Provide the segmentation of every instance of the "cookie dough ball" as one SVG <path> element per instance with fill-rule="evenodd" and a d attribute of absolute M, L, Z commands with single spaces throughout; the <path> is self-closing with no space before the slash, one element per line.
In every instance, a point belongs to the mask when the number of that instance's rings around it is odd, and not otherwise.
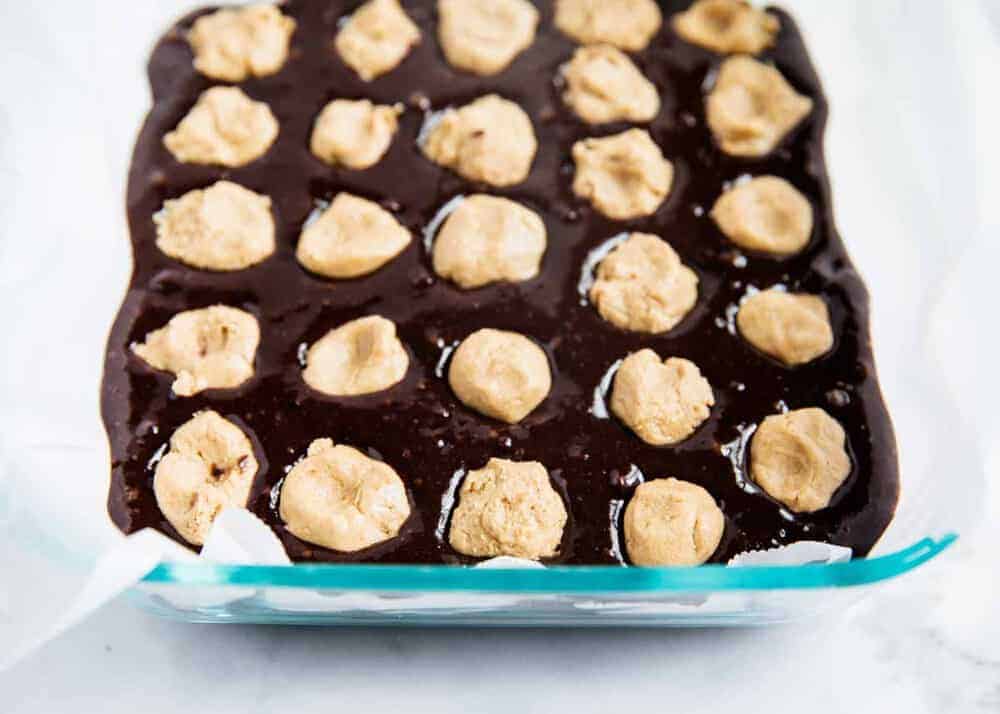
<path fill-rule="evenodd" d="M 595 281 L 589 292 L 589 298 L 602 318 L 623 329 L 637 332 L 660 333 L 671 329 L 685 317 L 695 305 L 698 293 L 698 278 L 694 271 L 684 265 L 672 247 L 654 234 L 632 233 L 625 241 L 613 249 L 597 267 Z"/>
<path fill-rule="evenodd" d="M 686 359 L 671 357 L 662 361 L 652 349 L 644 349 L 628 356 L 615 374 L 610 404 L 612 412 L 647 444 L 658 446 L 675 444 L 689 437 L 709 417 L 711 408 L 715 402 L 711 386 L 694 363 Z"/>
<path fill-rule="evenodd" d="M 451 169 L 466 179 L 501 187 L 517 184 L 527 179 L 537 148 L 537 140 L 529 117 L 518 105 L 495 94 L 489 94 L 458 109 L 450 108 L 444 111 L 422 145 L 423 152 L 431 161 Z"/>
<path fill-rule="evenodd" d="M 832 348 L 834 339 L 827 305 L 821 298 L 813 295 L 788 293 L 776 290 L 767 290 L 750 296 L 740 304 L 736 320 L 740 333 L 752 346 L 789 366 L 801 365 L 822 356 Z"/>
<path fill-rule="evenodd" d="M 331 396 L 357 396 L 386 390 L 402 380 L 408 368 L 409 357 L 396 333 L 396 325 L 391 321 L 379 316 L 370 316 L 354 320 L 332 330 L 310 347 L 306 354 L 306 366 L 303 372 L 303 379 L 313 389 Z"/>
<path fill-rule="evenodd" d="M 651 480 L 638 486 L 625 511 L 624 530 L 627 553 L 632 563 L 639 566 L 695 566 L 705 563 L 717 549 L 724 533 L 725 521 L 723 513 L 709 493 L 701 486 L 673 478 Z"/>
<path fill-rule="evenodd" d="M 706 118 L 715 140 L 724 152 L 734 156 L 754 158 L 770 154 L 780 143 L 813 109 L 812 99 L 797 93 L 776 68 L 747 56 L 738 56 L 727 59 L 722 65 L 715 83 L 706 100 Z"/>
<path fill-rule="evenodd" d="M 318 116 L 311 136 L 310 149 L 315 156 L 329 165 L 358 170 L 368 168 L 376 164 L 388 149 L 398 128 L 398 117 L 402 112 L 402 106 L 375 105 L 369 100 L 354 100 L 338 99 L 327 104 Z"/>
<path fill-rule="evenodd" d="M 539 18 L 538 10 L 528 0 L 438 0 L 439 25 L 438 29 L 439 41 L 446 58 L 453 67 L 483 76 L 494 75 L 504 70 L 517 55 L 532 44 Z"/>
<path fill-rule="evenodd" d="M 194 53 L 194 67 L 209 78 L 230 82 L 240 82 L 250 77 L 261 77 L 276 74 L 287 61 L 290 38 L 296 26 L 295 20 L 285 16 L 273 5 L 259 4 L 241 8 L 223 9 L 196 19 L 188 35 L 188 40 Z"/>
<path fill-rule="evenodd" d="M 600 213 L 613 220 L 628 220 L 653 214 L 665 200 L 671 189 L 674 171 L 671 163 L 665 159 L 660 149 L 645 130 L 633 129 L 618 134 L 601 138 L 589 138 L 575 143 L 571 151 L 576 167 L 573 190 L 576 195 L 589 201 Z"/>
<path fill-rule="evenodd" d="M 398 222 L 392 214 L 374 202 L 346 193 L 339 193 L 319 218 L 305 227 L 300 237 L 296 253 L 298 261 L 309 271 L 333 279 L 353 278 L 369 274 L 380 268 L 398 255 L 409 245 L 411 238 L 409 231 Z"/>
<path fill-rule="evenodd" d="M 797 189 L 784 179 L 772 176 L 761 176 L 738 184 L 728 190 L 718 198 L 711 211 L 712 219 L 729 240 L 743 248 L 772 254 L 778 256 L 788 256 L 800 252 L 808 243 L 812 233 L 814 217 L 811 204 Z"/>
<path fill-rule="evenodd" d="M 234 87 L 213 87 L 202 93 L 196 103 L 175 129 L 164 136 L 164 144 L 177 161 L 184 163 L 224 166 L 234 168 L 248 164 L 264 155 L 278 136 L 279 125 L 267 104 L 250 99 L 241 89 Z"/>
<path fill-rule="evenodd" d="M 353 69 L 363 81 L 368 82 L 398 66 L 421 38 L 419 29 L 406 14 L 397 0 L 369 0 L 357 9 L 345 22 L 335 38 L 335 48 L 344 63 Z"/>
<path fill-rule="evenodd" d="M 167 520 L 184 539 L 194 545 L 202 545 L 217 515 L 226 507 L 245 508 L 258 465 L 250 440 L 239 427 L 209 409 L 198 413 L 173 433 L 168 450 L 156 467 L 153 483 L 154 494 L 159 508 Z"/>
<path fill-rule="evenodd" d="M 552 485 L 546 468 L 538 461 L 520 462 L 491 458 L 483 468 L 468 472 L 460 489 L 458 504 L 452 515 L 449 537 L 450 544 L 459 553 L 476 557 L 509 556 L 534 560 L 558 555 L 567 518 L 565 504 Z"/>
<path fill-rule="evenodd" d="M 468 336 L 455 351 L 448 372 L 449 383 L 457 396 L 465 405 L 485 415 L 511 424 L 519 422 L 537 407 L 547 396 L 551 387 L 551 375 L 549 362 L 543 350 L 531 340 L 521 334 L 493 329 L 481 329 Z"/>
<path fill-rule="evenodd" d="M 753 436 L 750 447 L 750 475 L 754 482 L 773 498 L 795 512 L 810 513 L 826 508 L 834 494 L 847 478 L 851 469 L 851 462 L 846 450 L 846 435 L 840 424 L 820 408 L 806 408 L 766 417 Z"/>
<path fill-rule="evenodd" d="M 192 190 L 176 199 L 166 201 L 161 211 L 154 215 L 157 236 L 156 245 L 163 253 L 190 266 L 202 269 L 220 271 L 240 270 L 259 263 L 272 255 L 275 249 L 275 228 L 271 208 L 271 199 L 229 181 L 219 181 L 208 188 Z"/>
<path fill-rule="evenodd" d="M 144 342 L 132 345 L 132 351 L 153 368 L 173 373 L 176 378 L 172 386 L 173 392 L 180 396 L 190 396 L 207 389 L 237 388 L 253 376 L 255 354 L 261 337 L 257 319 L 248 312 L 223 305 L 181 312 L 171 318 L 167 325 L 146 335 Z"/>
<path fill-rule="evenodd" d="M 756 54 L 773 45 L 775 37 L 780 29 L 780 23 L 777 17 L 753 6 L 744 0 L 698 0 L 686 11 L 674 15 L 672 22 L 675 32 L 686 41 L 722 54 L 737 53 Z"/>
<path fill-rule="evenodd" d="M 609 45 L 592 45 L 576 49 L 570 62 L 563 66 L 562 75 L 567 86 L 562 96 L 567 105 L 584 121 L 591 124 L 599 124 L 618 121 L 649 122 L 659 113 L 660 101 L 656 88 L 624 53 Z"/>
<path fill-rule="evenodd" d="M 605 43 L 633 53 L 643 50 L 661 27 L 662 17 L 658 4 L 653 0 L 556 0 L 554 24 L 559 30 L 581 44 Z"/>
<path fill-rule="evenodd" d="M 303 541 L 341 552 L 354 552 L 396 537 L 411 513 L 404 482 L 393 468 L 348 446 L 334 444 L 331 439 L 323 438 L 311 442 L 306 457 L 294 465 L 285 478 L 280 491 L 279 514 L 289 531 Z"/>
<path fill-rule="evenodd" d="M 544 222 L 536 213 L 508 199 L 479 194 L 466 197 L 448 217 L 435 239 L 433 246 L 433 268 L 439 276 L 453 281 L 463 288 L 470 289 L 501 281 L 516 282 L 528 280 L 538 275 L 547 240 Z"/>

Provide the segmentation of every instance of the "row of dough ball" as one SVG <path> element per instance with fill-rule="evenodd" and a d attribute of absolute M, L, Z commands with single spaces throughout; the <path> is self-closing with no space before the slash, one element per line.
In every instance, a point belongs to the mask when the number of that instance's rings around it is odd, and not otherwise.
<path fill-rule="evenodd" d="M 163 253 L 192 267 L 217 271 L 246 269 L 269 258 L 275 251 L 275 231 L 270 199 L 229 181 L 220 181 L 207 188 L 191 190 L 177 199 L 168 200 L 154 218 L 157 234 L 157 245 Z M 517 282 L 536 277 L 548 242 L 544 223 L 536 213 L 506 198 L 478 194 L 462 198 L 452 206 L 434 240 L 432 255 L 435 273 L 465 288 L 476 288 L 500 281 Z M 388 211 L 375 202 L 344 192 L 306 221 L 297 243 L 296 257 L 307 270 L 330 279 L 347 279 L 365 276 L 381 268 L 407 248 L 413 239 L 409 231 Z"/>
<path fill-rule="evenodd" d="M 530 118 L 519 105 L 495 94 L 487 94 L 461 107 L 452 107 L 430 115 L 418 140 L 424 156 L 469 180 L 497 187 L 508 187 L 526 180 L 539 145 Z M 795 92 L 778 70 L 747 56 L 726 59 L 706 100 L 707 121 L 722 151 L 736 156 L 757 157 L 768 155 L 811 111 L 812 100 Z M 672 188 L 674 167 L 646 130 L 635 128 L 610 136 L 589 138 L 574 143 L 571 154 L 577 167 L 572 190 L 609 218 L 622 220 L 651 215 L 663 203 Z M 238 87 L 213 87 L 205 91 L 177 126 L 163 137 L 165 146 L 179 162 L 240 167 L 260 158 L 278 137 L 279 125 L 267 104 L 251 99 Z M 627 57 L 610 47 L 579 48 L 563 73 L 566 101 L 585 119 L 599 123 L 618 120 L 649 121 L 660 109 L 656 91 Z M 356 170 L 372 167 L 385 155 L 397 131 L 402 105 L 375 105 L 369 100 L 334 99 L 323 108 L 315 121 L 310 141 L 311 153 L 330 165 Z"/>
<path fill-rule="evenodd" d="M 149 333 L 143 342 L 133 344 L 131 350 L 150 367 L 174 374 L 173 390 L 178 396 L 191 396 L 207 389 L 236 388 L 252 378 L 260 331 L 254 315 L 233 307 L 219 305 L 178 313 L 163 327 Z M 540 405 L 551 391 L 552 375 L 548 357 L 539 345 L 521 333 L 485 328 L 468 335 L 455 350 L 449 364 L 448 381 L 459 401 L 481 414 L 511 424 L 520 422 Z M 614 373 L 610 398 L 611 411 L 646 443 L 659 446 L 675 444 L 689 437 L 707 419 L 715 402 L 712 387 L 692 361 L 672 355 L 663 360 L 649 348 L 627 355 Z M 409 355 L 390 320 L 376 315 L 359 318 L 331 330 L 305 350 L 302 378 L 309 387 L 328 396 L 357 396 L 381 392 L 401 382 L 409 367 Z M 738 310 L 737 324 L 741 333 L 756 349 L 787 361 L 813 359 L 832 348 L 833 336 L 825 303 L 819 297 L 769 290 L 748 296 Z"/>
<path fill-rule="evenodd" d="M 467 290 L 499 282 L 521 282 L 537 277 L 547 244 L 546 226 L 538 214 L 513 200 L 476 193 L 455 200 L 438 214 L 442 224 L 432 237 L 432 262 L 435 273 Z M 204 189 L 195 189 L 166 202 L 154 218 L 157 247 L 165 254 L 195 268 L 219 271 L 243 270 L 267 259 L 275 252 L 275 228 L 270 198 L 223 179 Z M 655 333 L 670 329 L 692 308 L 697 294 L 697 275 L 685 266 L 669 245 L 654 237 L 637 234 L 599 267 L 599 286 L 590 294 L 604 318 L 626 329 Z M 389 211 L 374 202 L 342 192 L 305 223 L 297 245 L 296 258 L 310 272 L 331 279 L 357 278 L 378 270 L 406 249 L 413 237 Z M 788 182 L 772 175 L 743 180 L 724 190 L 709 214 L 726 238 L 742 248 L 781 257 L 803 251 L 813 233 L 812 205 Z M 656 292 L 661 310 L 645 305 Z"/>
<path fill-rule="evenodd" d="M 194 54 L 194 67 L 212 79 L 232 82 L 275 74 L 285 65 L 296 23 L 272 5 L 256 4 L 244 8 L 222 9 L 196 19 L 187 37 Z M 458 69 L 484 76 L 500 73 L 523 51 L 533 43 L 539 20 L 538 10 L 527 0 L 438 0 L 438 39 L 447 62 Z M 420 31 L 396 0 L 369 0 L 342 21 L 333 45 L 343 61 L 367 82 L 396 68 L 421 38 Z M 554 21 L 559 30 L 581 44 L 603 44 L 628 51 L 643 50 L 663 24 L 660 10 L 655 0 L 557 0 Z M 685 40 L 719 53 L 757 53 L 772 45 L 781 25 L 775 16 L 754 8 L 743 0 L 698 0 L 686 11 L 673 16 L 672 28 Z"/>
<path fill-rule="evenodd" d="M 392 467 L 347 445 L 335 445 L 330 438 L 314 439 L 304 457 L 292 465 L 280 486 L 278 512 L 288 531 L 305 542 L 342 552 L 355 552 L 397 537 L 412 512 L 404 481 Z M 510 556 L 535 560 L 558 555 L 568 517 L 565 503 L 552 484 L 547 468 L 537 461 L 518 462 L 492 458 L 481 468 L 469 471 L 463 478 L 451 516 L 448 540 L 457 552 L 474 557 Z M 245 508 L 259 466 L 249 438 L 237 425 L 213 411 L 200 411 L 173 433 L 168 450 L 156 466 L 153 484 L 155 498 L 164 516 L 187 542 L 202 545 L 216 516 L 225 507 Z M 771 497 L 797 512 L 814 512 L 826 507 L 851 470 L 843 428 L 820 408 L 807 408 L 765 418 L 751 441 L 750 476 Z M 623 523 L 626 551 L 635 565 L 696 565 L 706 562 L 717 549 L 725 529 L 725 516 L 710 493 L 700 486 L 669 477 L 640 483 L 626 507 Z"/>

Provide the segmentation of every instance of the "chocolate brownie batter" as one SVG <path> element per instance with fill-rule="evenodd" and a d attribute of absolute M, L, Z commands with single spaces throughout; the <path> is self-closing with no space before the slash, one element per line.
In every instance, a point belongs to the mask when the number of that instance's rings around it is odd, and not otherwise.
<path fill-rule="evenodd" d="M 705 487 L 727 517 L 723 539 L 711 562 L 723 562 L 738 552 L 806 539 L 825 540 L 866 555 L 892 518 L 898 492 L 897 458 L 891 425 L 876 379 L 868 330 L 868 295 L 834 227 L 823 150 L 827 104 L 795 23 L 783 12 L 776 45 L 759 57 L 776 65 L 796 90 L 815 100 L 813 112 L 770 157 L 744 161 L 721 153 L 704 122 L 706 78 L 724 58 L 680 40 L 670 28 L 670 17 L 689 3 L 663 1 L 664 26 L 634 61 L 659 90 L 663 106 L 648 130 L 677 171 L 670 197 L 651 217 L 625 222 L 607 220 L 572 193 L 571 145 L 579 139 L 621 132 L 628 124 L 587 127 L 561 103 L 558 70 L 576 46 L 553 28 L 551 3 L 538 3 L 542 16 L 536 40 L 501 73 L 489 78 L 463 73 L 448 65 L 437 42 L 434 2 L 403 2 L 423 38 L 396 69 L 367 84 L 342 62 L 332 45 L 339 21 L 359 3 L 339 0 L 291 0 L 281 10 L 297 21 L 288 61 L 278 73 L 238 84 L 250 97 L 268 104 L 280 123 L 279 137 L 263 157 L 237 170 L 177 163 L 161 141 L 213 82 L 195 71 L 185 31 L 204 10 L 183 19 L 158 42 L 148 65 L 154 103 L 137 140 L 128 182 L 127 208 L 135 265 L 131 284 L 108 341 L 101 406 L 113 456 L 109 514 L 124 532 L 150 526 L 178 538 L 157 507 L 152 490 L 153 469 L 173 431 L 200 409 L 212 408 L 241 426 L 255 444 L 260 465 L 247 507 L 273 527 L 294 560 L 414 563 L 469 562 L 452 550 L 438 525 L 456 473 L 482 467 L 490 457 L 540 461 L 566 499 L 569 517 L 557 563 L 618 563 L 620 515 L 640 478 L 676 477 Z M 344 554 L 303 543 L 284 529 L 277 511 L 277 488 L 290 466 L 321 436 L 389 462 L 406 483 L 413 510 L 399 537 L 357 553 Z M 423 231 L 448 200 L 474 191 L 506 196 L 540 213 L 549 234 L 540 275 L 526 282 L 464 291 L 434 275 Z M 578 290 L 588 253 L 624 230 L 654 233 L 666 239 L 700 278 L 698 305 L 676 328 L 660 336 L 625 332 L 604 321 Z M 223 273 L 190 269 L 156 249 L 153 216 L 168 199 L 225 178 L 272 198 L 278 240 L 275 254 L 249 269 Z M 853 469 L 828 509 L 793 516 L 747 481 L 743 448 L 751 429 L 770 413 L 809 406 L 822 407 L 845 427 Z M 540 146 L 527 180 L 506 190 L 477 186 L 426 160 L 416 139 L 428 110 L 462 105 L 492 91 L 519 104 L 530 115 Z M 254 377 L 239 388 L 178 397 L 171 393 L 172 375 L 151 369 L 128 348 L 178 312 L 220 303 L 244 309 L 259 317 L 261 336 Z M 714 389 L 716 403 L 708 420 L 678 446 L 649 447 L 595 403 L 595 392 L 614 361 L 645 347 L 695 362 Z M 483 327 L 522 332 L 543 346 L 552 364 L 553 388 L 547 399 L 518 425 L 496 422 L 461 405 L 447 384 L 447 357 L 453 344 Z M 342 190 L 377 201 L 413 232 L 415 238 L 399 256 L 366 278 L 331 281 L 307 273 L 295 259 L 296 240 L 310 212 Z M 374 313 L 394 321 L 411 358 L 404 380 L 385 392 L 354 398 L 328 398 L 305 386 L 300 359 L 305 347 L 339 324 Z M 804 251 L 786 260 L 739 252 L 706 215 L 726 183 L 746 174 L 783 176 L 809 198 L 816 215 L 813 237 Z M 822 296 L 829 306 L 835 342 L 831 353 L 792 369 L 756 351 L 731 328 L 736 305 L 749 288 L 777 285 Z M 309 136 L 319 111 L 334 97 L 407 104 L 394 142 L 380 162 L 360 172 L 329 167 L 309 152 Z"/>

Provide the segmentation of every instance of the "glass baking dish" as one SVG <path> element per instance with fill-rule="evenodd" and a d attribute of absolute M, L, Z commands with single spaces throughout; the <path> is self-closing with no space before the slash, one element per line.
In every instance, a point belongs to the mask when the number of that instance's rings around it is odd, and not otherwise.
<path fill-rule="evenodd" d="M 833 564 L 680 568 L 554 567 L 543 569 L 493 569 L 446 566 L 312 565 L 276 566 L 161 563 L 128 593 L 131 601 L 159 615 L 200 622 L 427 625 L 747 625 L 793 620 L 843 608 L 880 582 L 916 568 L 945 550 L 976 514 L 985 489 L 979 449 L 951 395 L 925 315 L 934 311 L 941 285 L 974 231 L 936 215 L 936 177 L 954 176 L 976 147 L 971 134 L 950 129 L 950 152 L 922 152 L 919 171 L 913 166 L 914 145 L 973 114 L 969 96 L 954 92 L 946 103 L 924 89 L 928 81 L 942 87 L 965 70 L 958 24 L 975 21 L 973 9 L 919 8 L 901 18 L 892 6 L 802 1 L 785 3 L 806 33 L 833 107 L 827 142 L 839 226 L 873 296 L 873 336 L 883 389 L 895 422 L 903 490 L 896 517 L 869 559 Z M 0 562 L 43 564 L 47 574 L 86 570 L 120 537 L 106 517 L 107 451 L 96 408 L 104 340 L 132 268 L 121 200 L 133 138 L 149 103 L 143 64 L 156 34 L 196 2 L 102 3 L 93 15 L 68 2 L 55 4 L 94 31 L 81 39 L 80 52 L 44 52 L 60 44 L 45 23 L 28 23 L 32 50 L 13 55 L 18 105 L 9 107 L 13 121 L 37 128 L 7 158 L 2 188 L 18 198 L 4 205 L 4 260 L 0 264 L 0 318 L 9 329 L 0 362 L 0 498 Z M 18 191 L 43 165 L 61 165 L 60 185 L 86 186 L 86 190 L 62 193 L 57 210 L 46 191 Z M 61 147 L 78 146 L 80 162 L 64 162 Z M 870 97 L 888 87 L 895 93 L 874 104 Z M 49 118 L 74 116 L 68 127 Z M 13 235 L 39 236 L 33 240 L 8 240 Z M 54 342 L 53 324 L 63 328 Z"/>
<path fill-rule="evenodd" d="M 855 586 L 868 585 L 905 573 L 936 556 L 956 540 L 953 534 L 937 539 L 926 538 L 889 555 L 843 563 L 821 565 L 728 567 L 721 565 L 675 568 L 625 568 L 610 566 L 553 567 L 544 569 L 470 568 L 448 566 L 310 565 L 282 566 L 251 566 L 166 563 L 157 566 L 131 594 L 132 600 L 154 613 L 189 621 L 343 625 L 379 625 L 574 626 L 589 625 L 692 626 L 770 624 L 814 616 L 843 606 L 861 594 Z"/>

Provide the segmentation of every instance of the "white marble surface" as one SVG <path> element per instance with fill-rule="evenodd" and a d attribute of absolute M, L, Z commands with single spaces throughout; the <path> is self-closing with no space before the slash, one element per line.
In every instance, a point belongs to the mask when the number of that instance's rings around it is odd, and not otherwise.
<path fill-rule="evenodd" d="M 669 711 L 715 712 L 740 706 L 747 711 L 884 712 L 1000 712 L 1000 610 L 993 594 L 1000 590 L 1000 438 L 997 381 L 986 372 L 1000 362 L 1000 340 L 993 334 L 995 318 L 977 306 L 995 302 L 998 222 L 989 208 L 1000 194 L 996 126 L 1000 126 L 996 92 L 976 83 L 995 74 L 995 44 L 983 75 L 955 79 L 983 98 L 972 121 L 981 160 L 942 182 L 939 211 L 945 217 L 965 192 L 978 191 L 983 212 L 976 221 L 982 234 L 977 248 L 961 258 L 946 293 L 937 329 L 950 337 L 944 358 L 957 366 L 950 385 L 969 409 L 985 444 L 989 486 L 983 526 L 969 528 L 953 551 L 916 572 L 878 588 L 852 609 L 823 621 L 768 629 L 665 631 L 348 630 L 196 625 L 162 621 L 117 601 L 9 671 L 0 674 L 0 712 L 41 714 L 75 711 L 213 712 L 334 711 L 347 708 L 368 711 L 601 711 L 639 706 Z M 67 52 L 75 24 L 51 32 L 53 52 Z M 937 137 L 927 137 L 927 151 L 944 151 Z M 920 6 L 895 2 L 901 17 Z M 982 6 L 1000 19 L 994 0 L 984 0 Z M 941 473 L 961 489 L 961 474 Z"/>

